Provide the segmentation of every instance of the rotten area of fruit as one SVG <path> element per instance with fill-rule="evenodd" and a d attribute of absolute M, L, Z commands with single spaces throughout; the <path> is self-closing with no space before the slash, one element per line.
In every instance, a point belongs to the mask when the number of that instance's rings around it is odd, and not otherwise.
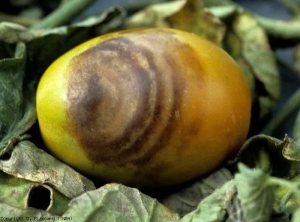
<path fill-rule="evenodd" d="M 10 8 L 18 10 L 18 16 L 0 12 L 0 178 L 0 207 L 1 217 L 10 218 L 71 218 L 75 221 L 181 221 L 185 222 L 204 221 L 300 221 L 300 111 L 300 89 L 298 89 L 274 115 L 274 111 L 280 96 L 281 81 L 278 67 L 284 65 L 277 58 L 275 53 L 278 47 L 293 47 L 295 55 L 294 67 L 288 67 L 295 76 L 295 81 L 299 81 L 300 53 L 300 5 L 298 1 L 283 1 L 291 11 L 291 19 L 287 21 L 278 21 L 255 15 L 235 2 L 228 0 L 201 0 L 156 1 L 112 7 L 97 14 L 86 16 L 78 16 L 93 1 L 63 1 L 59 4 L 55 1 L 48 0 L 46 5 L 25 1 L 19 2 L 10 0 Z M 241 66 L 250 87 L 252 99 L 252 120 L 249 135 L 237 156 L 209 175 L 178 187 L 156 192 L 146 192 L 115 183 L 99 184 L 49 154 L 40 140 L 35 108 L 35 96 L 37 83 L 45 69 L 58 57 L 75 46 L 91 38 L 110 32 L 139 27 L 171 27 L 191 32 L 206 38 L 224 48 Z M 276 138 L 275 133 L 292 113 L 299 112 L 293 124 L 293 132 L 283 138 Z"/>

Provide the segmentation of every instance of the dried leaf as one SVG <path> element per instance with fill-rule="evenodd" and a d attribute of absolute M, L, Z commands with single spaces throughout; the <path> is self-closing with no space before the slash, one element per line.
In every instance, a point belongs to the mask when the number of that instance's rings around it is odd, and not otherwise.
<path fill-rule="evenodd" d="M 64 196 L 55 190 L 48 186 L 11 176 L 0 171 L 0 203 L 4 203 L 12 206 L 25 209 L 33 207 L 39 209 L 46 210 L 51 213 L 61 215 L 67 210 L 68 206 L 69 199 Z"/>
<path fill-rule="evenodd" d="M 32 182 L 25 180 L 20 179 L 16 177 L 11 176 L 0 171 L 0 203 L 5 203 L 10 205 L 13 206 L 21 208 L 26 208 L 27 204 L 27 197 L 28 193 L 32 186 Z"/>
<path fill-rule="evenodd" d="M 213 173 L 207 177 L 193 183 L 173 193 L 158 199 L 160 202 L 166 206 L 172 211 L 178 213 L 181 217 L 191 212 L 196 209 L 200 201 L 211 194 L 217 189 L 221 188 L 221 186 L 233 178 L 232 174 L 225 168 L 223 168 Z"/>
<path fill-rule="evenodd" d="M 246 222 L 245 218 L 244 220 L 243 212 L 241 208 L 241 202 L 237 196 L 237 191 L 236 191 L 234 196 L 230 202 L 228 203 L 227 207 L 227 211 L 228 217 L 226 221 L 227 222 Z"/>
<path fill-rule="evenodd" d="M 127 187 L 119 184 L 108 184 L 96 190 L 87 192 L 71 201 L 70 206 L 66 213 L 62 216 L 72 218 L 75 220 L 97 222 L 106 222 L 110 221 L 119 222 L 142 222 L 146 221 L 151 222 L 161 221 L 166 222 L 172 222 L 179 221 L 179 216 L 176 214 L 171 212 L 156 200 L 142 193 L 136 189 Z"/>
<path fill-rule="evenodd" d="M 258 169 L 253 170 L 249 168 L 242 164 L 239 164 L 239 170 L 240 172 L 235 175 L 235 181 L 238 193 L 238 197 L 241 202 L 241 206 L 243 213 L 243 215 L 246 221 L 261 222 L 266 221 L 270 221 L 272 214 L 274 199 L 274 188 L 276 187 L 267 184 L 270 175 L 264 173 L 262 170 Z"/>
<path fill-rule="evenodd" d="M 174 14 L 182 9 L 186 3 L 186 0 L 178 0 L 176 1 L 163 3 L 159 3 L 151 5 L 139 11 L 128 18 L 126 19 L 125 24 L 125 28 L 128 29 L 132 28 L 159 27 L 170 27 L 167 22 L 166 19 L 170 16 Z"/>
<path fill-rule="evenodd" d="M 276 138 L 265 135 L 257 135 L 250 138 L 245 142 L 237 156 L 235 161 L 236 163 L 241 162 L 247 165 L 252 168 L 258 168 L 262 170 L 267 173 L 272 172 L 272 175 L 281 177 L 282 176 L 287 176 L 290 172 L 291 162 L 284 158 L 282 154 L 282 150 L 284 146 L 283 141 Z"/>
<path fill-rule="evenodd" d="M 152 5 L 138 12 L 126 20 L 125 28 L 157 27 L 161 27 L 174 28 L 194 33 L 220 45 L 225 33 L 225 25 L 216 17 L 211 14 L 210 11 L 203 7 L 198 0 L 180 0 L 176 1 Z"/>
<path fill-rule="evenodd" d="M 3 41 L 7 43 L 16 43 L 20 41 L 23 42 L 27 42 L 31 40 L 35 37 L 34 33 L 33 33 L 28 29 L 23 26 L 14 23 L 6 22 L 1 22 L 0 25 L 0 41 Z"/>
<path fill-rule="evenodd" d="M 34 123 L 36 120 L 36 116 L 34 104 L 35 90 L 30 84 L 24 86 L 23 82 L 25 77 L 25 64 L 26 60 L 25 55 L 25 45 L 21 43 L 18 46 L 15 57 L 0 60 L 0 99 L 1 103 L 0 108 L 0 156 L 11 149 L 16 141 L 24 139 L 20 135 L 24 134 Z"/>
<path fill-rule="evenodd" d="M 51 187 L 46 185 L 35 183 L 34 183 L 28 193 L 27 200 L 27 204 L 26 208 L 33 208 L 46 210 L 48 212 L 58 215 L 62 215 L 68 208 L 68 204 L 70 200 L 70 199 L 65 196 Z"/>
<path fill-rule="evenodd" d="M 0 160 L 0 169 L 6 173 L 14 176 L 20 178 L 43 184 L 49 184 L 64 195 L 69 198 L 73 198 L 89 190 L 94 190 L 95 188 L 94 184 L 89 180 L 83 176 L 78 173 L 70 167 L 59 161 L 52 156 L 48 154 L 44 151 L 38 148 L 32 143 L 28 141 L 20 141 L 15 147 L 9 159 L 7 160 Z"/>
<path fill-rule="evenodd" d="M 223 222 L 225 218 L 226 214 L 226 211 L 227 207 L 234 197 L 236 190 L 235 186 L 235 182 L 236 181 L 232 180 L 224 184 L 220 189 L 216 189 L 213 193 L 201 201 L 196 210 L 188 214 L 183 217 L 181 222 Z"/>
<path fill-rule="evenodd" d="M 286 159 L 296 161 L 300 161 L 300 145 L 296 143 L 293 139 L 287 136 L 286 136 L 283 142 L 283 152 L 282 150 L 283 155 Z"/>
<path fill-rule="evenodd" d="M 188 0 L 182 9 L 166 19 L 170 27 L 183 30 L 194 33 L 207 39 L 219 45 L 220 45 L 222 41 L 225 34 L 225 25 L 207 9 L 200 4 L 198 0 Z"/>

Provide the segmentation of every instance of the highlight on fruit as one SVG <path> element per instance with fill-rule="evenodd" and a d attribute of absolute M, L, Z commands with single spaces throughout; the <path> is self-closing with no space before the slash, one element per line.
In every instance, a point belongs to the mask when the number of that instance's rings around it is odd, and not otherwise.
<path fill-rule="evenodd" d="M 173 29 L 156 28 L 131 30 L 107 34 L 88 41 L 67 52 L 51 64 L 42 77 L 38 86 L 36 99 L 38 120 L 42 138 L 50 152 L 61 160 L 83 173 L 106 182 L 115 182 L 142 188 L 155 188 L 178 185 L 204 175 L 216 169 L 229 158 L 236 154 L 246 138 L 249 129 L 251 110 L 251 97 L 245 77 L 236 62 L 223 50 L 209 41 L 190 33 Z"/>

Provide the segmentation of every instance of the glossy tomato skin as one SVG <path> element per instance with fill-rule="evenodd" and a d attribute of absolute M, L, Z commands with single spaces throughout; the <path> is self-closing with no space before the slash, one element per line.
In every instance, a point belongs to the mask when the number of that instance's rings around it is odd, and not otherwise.
<path fill-rule="evenodd" d="M 152 188 L 176 185 L 206 174 L 214 170 L 228 158 L 236 153 L 246 138 L 250 123 L 251 101 L 249 89 L 243 73 L 233 59 L 222 49 L 210 42 L 190 33 L 172 29 L 141 29 L 113 33 L 95 38 L 76 47 L 59 58 L 46 70 L 40 81 L 37 91 L 37 111 L 41 134 L 46 145 L 55 156 L 82 172 L 108 182 L 117 182 L 137 187 Z"/>

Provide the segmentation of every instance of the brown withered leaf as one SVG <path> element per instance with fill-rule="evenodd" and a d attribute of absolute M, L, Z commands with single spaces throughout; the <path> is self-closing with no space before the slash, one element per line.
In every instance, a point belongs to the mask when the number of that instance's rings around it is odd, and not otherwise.
<path fill-rule="evenodd" d="M 160 3 L 151 5 L 139 11 L 131 16 L 125 20 L 125 25 L 123 26 L 127 29 L 133 28 L 162 27 L 169 27 L 165 19 L 179 11 L 185 5 L 186 1 L 187 0 L 179 0 L 177 1 L 170 2 L 164 3 Z"/>
<path fill-rule="evenodd" d="M 219 45 L 222 41 L 225 33 L 226 26 L 216 17 L 207 9 L 197 0 L 188 0 L 181 10 L 177 12 L 173 15 L 166 19 L 170 27 L 180 29 L 194 33 L 207 39 Z"/>
<path fill-rule="evenodd" d="M 194 33 L 207 39 L 219 45 L 223 39 L 225 32 L 226 28 L 224 24 L 207 9 L 203 6 L 199 0 L 180 0 L 176 1 L 152 5 L 138 12 L 127 19 L 125 23 L 125 29 L 132 28 L 157 27 L 174 28 Z"/>
<path fill-rule="evenodd" d="M 300 145 L 298 144 L 291 138 L 286 135 L 283 142 L 283 148 L 282 152 L 284 157 L 287 159 L 295 161 L 300 161 Z"/>

